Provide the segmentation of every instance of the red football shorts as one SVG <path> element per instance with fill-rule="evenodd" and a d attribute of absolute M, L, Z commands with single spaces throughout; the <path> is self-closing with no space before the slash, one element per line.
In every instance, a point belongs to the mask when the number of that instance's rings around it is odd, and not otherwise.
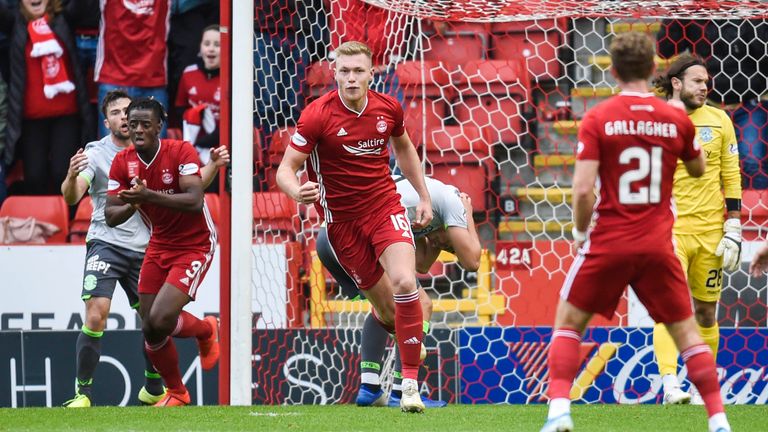
<path fill-rule="evenodd" d="M 146 252 L 140 274 L 138 290 L 140 294 L 157 294 L 165 283 L 169 283 L 188 295 L 194 300 L 199 286 L 202 282 L 213 258 L 213 251 L 207 250 L 158 250 L 150 246 Z"/>
<path fill-rule="evenodd" d="M 675 255 L 673 249 L 670 247 L 656 253 L 589 255 L 578 255 L 568 273 L 560 293 L 561 298 L 583 310 L 602 315 L 609 319 L 613 316 L 625 288 L 630 285 L 653 319 L 660 323 L 671 323 L 683 320 L 692 316 L 692 303 L 684 274 L 679 261 Z"/>
<path fill-rule="evenodd" d="M 399 203 L 386 211 L 375 211 L 354 220 L 328 224 L 327 231 L 329 242 L 338 262 L 347 274 L 356 282 L 358 289 L 363 290 L 369 289 L 382 277 L 384 270 L 379 262 L 379 258 L 385 249 L 392 244 L 400 242 L 408 243 L 414 247 L 413 237 L 407 213 Z"/>

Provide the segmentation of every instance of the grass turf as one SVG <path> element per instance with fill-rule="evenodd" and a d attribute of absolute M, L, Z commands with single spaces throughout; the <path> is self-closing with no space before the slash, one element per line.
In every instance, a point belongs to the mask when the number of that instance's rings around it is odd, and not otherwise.
<path fill-rule="evenodd" d="M 0 431 L 228 431 L 247 430 L 270 431 L 373 431 L 377 432 L 456 431 L 538 431 L 546 415 L 546 405 L 523 406 L 519 405 L 452 405 L 443 409 L 433 409 L 422 415 L 402 413 L 395 409 L 383 408 L 360 408 L 350 405 L 327 406 L 278 406 L 222 407 L 217 406 L 173 408 L 117 407 L 96 407 L 88 409 L 39 408 L 0 409 Z M 572 408 L 576 431 L 666 431 L 675 432 L 707 430 L 705 410 L 700 406 L 613 405 L 577 405 Z M 766 406 L 740 406 L 726 407 L 734 431 L 765 431 Z"/>

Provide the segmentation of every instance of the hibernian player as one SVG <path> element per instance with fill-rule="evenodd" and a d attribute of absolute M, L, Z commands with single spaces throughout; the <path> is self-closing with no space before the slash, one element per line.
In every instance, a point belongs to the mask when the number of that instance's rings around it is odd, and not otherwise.
<path fill-rule="evenodd" d="M 707 170 L 702 178 L 693 178 L 688 175 L 682 163 L 678 163 L 674 178 L 673 193 L 677 210 L 677 219 L 673 229 L 676 242 L 676 253 L 686 273 L 693 300 L 695 316 L 701 334 L 716 359 L 720 337 L 716 314 L 716 308 L 721 292 L 723 269 L 731 273 L 740 267 L 741 241 L 740 215 L 742 191 L 737 138 L 731 121 L 726 112 L 706 104 L 708 90 L 709 76 L 703 59 L 684 52 L 672 63 L 666 73 L 659 77 L 655 84 L 668 98 L 682 102 L 696 129 L 696 139 L 706 156 Z M 691 402 L 691 394 L 681 390 L 677 375 L 678 351 L 663 325 L 657 324 L 654 329 L 654 348 L 664 388 L 663 404 L 682 404 Z"/>
<path fill-rule="evenodd" d="M 419 196 L 413 223 L 417 229 L 428 225 L 432 219 L 431 201 L 422 175 L 421 163 L 403 124 L 403 110 L 398 101 L 389 96 L 368 89 L 373 78 L 372 53 L 364 43 L 344 42 L 336 49 L 335 76 L 338 88 L 320 97 L 305 108 L 299 120 L 296 131 L 277 171 L 277 182 L 282 191 L 301 204 L 313 204 L 327 225 L 329 241 L 341 265 L 372 304 L 379 320 L 391 331 L 395 331 L 403 362 L 403 393 L 401 409 L 407 412 L 422 412 L 425 408 L 419 394 L 417 383 L 423 334 L 422 329 L 423 316 L 415 275 L 415 250 L 409 217 L 400 203 L 393 180 L 389 177 L 389 158 L 387 146 L 391 139 L 398 165 Z M 295 174 L 306 162 L 309 180 L 302 185 Z"/>
<path fill-rule="evenodd" d="M 478 270 L 481 251 L 481 247 L 472 216 L 472 204 L 468 195 L 460 192 L 455 187 L 431 178 L 424 178 L 432 201 L 433 220 L 427 227 L 420 229 L 413 229 L 416 247 L 416 268 L 419 273 L 427 273 L 442 251 L 448 251 L 455 254 L 459 263 L 465 270 L 473 272 Z M 361 385 L 356 398 L 357 406 L 383 406 L 398 407 L 401 396 L 401 362 L 398 351 L 395 362 L 392 390 L 387 401 L 381 386 L 380 375 L 384 353 L 389 334 L 370 314 L 364 322 L 361 349 Z M 340 266 L 329 244 L 324 226 L 317 237 L 317 253 L 323 264 L 348 293 L 356 290 L 355 283 Z M 412 186 L 402 176 L 394 176 L 397 190 L 401 197 L 401 203 L 412 217 L 419 198 Z M 428 332 L 432 309 L 432 301 L 423 289 L 419 289 L 424 316 L 424 334 Z M 441 407 L 447 404 L 442 401 L 434 401 L 422 395 L 426 407 Z"/>

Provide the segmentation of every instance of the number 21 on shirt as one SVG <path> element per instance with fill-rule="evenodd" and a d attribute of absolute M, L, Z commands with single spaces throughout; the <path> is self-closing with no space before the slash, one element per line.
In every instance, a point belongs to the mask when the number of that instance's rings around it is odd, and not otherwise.
<path fill-rule="evenodd" d="M 637 168 L 628 171 L 622 174 L 619 180 L 619 200 L 621 204 L 652 204 L 659 203 L 661 198 L 662 158 L 662 147 L 651 147 L 650 152 L 646 149 L 638 146 L 634 146 L 625 149 L 619 156 L 619 164 L 626 165 L 634 164 L 637 160 Z M 632 190 L 632 182 L 648 182 L 648 186 L 637 187 L 635 191 Z"/>

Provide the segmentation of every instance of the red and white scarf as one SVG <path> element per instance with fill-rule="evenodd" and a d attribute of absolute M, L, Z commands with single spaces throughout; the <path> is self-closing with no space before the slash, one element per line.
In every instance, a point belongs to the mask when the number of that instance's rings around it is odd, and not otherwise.
<path fill-rule="evenodd" d="M 28 25 L 28 32 L 32 46 L 32 50 L 30 56 L 34 58 L 42 57 L 41 62 L 44 84 L 43 91 L 47 99 L 52 99 L 59 93 L 69 93 L 75 90 L 75 84 L 69 80 L 65 65 L 61 58 L 63 54 L 63 50 L 49 26 L 45 16 L 38 19 L 30 21 Z"/>

